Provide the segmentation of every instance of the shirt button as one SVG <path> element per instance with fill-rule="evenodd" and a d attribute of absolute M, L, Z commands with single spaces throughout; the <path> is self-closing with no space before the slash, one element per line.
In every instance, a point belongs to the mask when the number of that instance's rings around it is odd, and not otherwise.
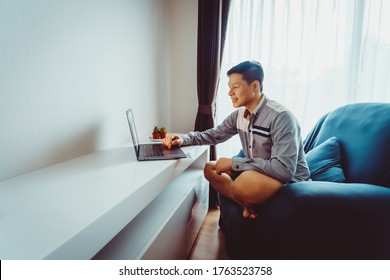
<path fill-rule="evenodd" d="M 250 144 L 249 148 L 251 149 L 252 147 Z"/>

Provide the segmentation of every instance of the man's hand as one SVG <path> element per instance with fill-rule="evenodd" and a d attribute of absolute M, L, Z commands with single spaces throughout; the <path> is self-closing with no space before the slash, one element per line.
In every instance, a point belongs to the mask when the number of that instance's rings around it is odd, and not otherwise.
<path fill-rule="evenodd" d="M 170 149 L 175 146 L 181 146 L 183 143 L 183 138 L 179 135 L 174 133 L 170 133 L 167 138 L 164 138 L 161 143 Z"/>
<path fill-rule="evenodd" d="M 232 160 L 231 158 L 221 158 L 217 160 L 215 168 L 217 174 L 220 175 L 223 173 L 227 173 L 229 174 L 231 170 Z"/>

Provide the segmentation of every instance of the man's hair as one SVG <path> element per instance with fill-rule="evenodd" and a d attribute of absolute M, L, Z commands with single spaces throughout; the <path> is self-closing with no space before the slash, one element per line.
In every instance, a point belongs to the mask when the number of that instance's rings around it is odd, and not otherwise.
<path fill-rule="evenodd" d="M 262 65 L 259 62 L 255 61 L 244 61 L 233 67 L 227 72 L 227 76 L 229 76 L 234 73 L 242 74 L 244 80 L 249 84 L 250 84 L 254 81 L 259 81 L 260 85 L 260 92 L 262 92 L 263 88 L 263 84 L 264 74 Z"/>

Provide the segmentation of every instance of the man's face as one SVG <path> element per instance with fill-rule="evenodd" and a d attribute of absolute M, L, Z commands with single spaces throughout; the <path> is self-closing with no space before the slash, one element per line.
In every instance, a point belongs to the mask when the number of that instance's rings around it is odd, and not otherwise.
<path fill-rule="evenodd" d="M 230 75 L 228 84 L 230 89 L 228 94 L 231 98 L 234 109 L 242 106 L 246 106 L 251 103 L 251 102 L 255 96 L 255 88 L 254 84 L 256 81 L 250 84 L 249 84 L 244 80 L 243 79 L 242 74 L 236 73 L 234 73 Z"/>

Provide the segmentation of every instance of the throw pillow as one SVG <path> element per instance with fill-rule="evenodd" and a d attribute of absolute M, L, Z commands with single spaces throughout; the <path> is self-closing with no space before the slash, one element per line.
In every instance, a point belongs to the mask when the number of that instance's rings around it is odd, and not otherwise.
<path fill-rule="evenodd" d="M 340 162 L 341 158 L 340 153 L 340 148 L 339 143 L 336 137 L 331 137 L 324 142 L 317 146 L 311 150 L 306 154 L 306 158 L 311 174 L 311 179 L 315 181 L 347 182 L 346 181 Z"/>

